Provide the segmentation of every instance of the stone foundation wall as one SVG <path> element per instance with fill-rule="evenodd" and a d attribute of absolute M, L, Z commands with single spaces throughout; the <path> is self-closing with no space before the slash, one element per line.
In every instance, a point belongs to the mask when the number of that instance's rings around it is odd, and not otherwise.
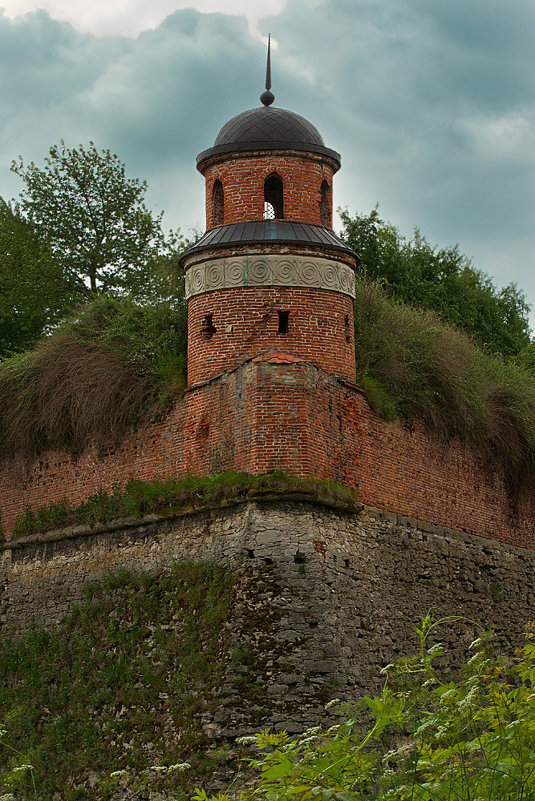
<path fill-rule="evenodd" d="M 237 648 L 249 655 L 244 664 L 233 666 L 221 691 L 221 704 L 215 720 L 205 721 L 209 730 L 224 737 L 264 726 L 303 728 L 324 717 L 323 704 L 332 697 L 355 697 L 379 688 L 381 668 L 393 658 L 416 651 L 415 625 L 432 608 L 436 615 L 460 614 L 494 630 L 501 648 L 516 644 L 527 621 L 535 616 L 535 595 L 532 581 L 535 553 L 365 508 L 360 514 L 337 511 L 311 503 L 281 502 L 249 502 L 226 509 L 172 519 L 120 524 L 101 531 L 58 532 L 47 541 L 18 543 L 1 551 L 0 584 L 0 620 L 4 631 L 19 629 L 31 621 L 51 626 L 82 598 L 85 583 L 116 567 L 137 571 L 159 571 L 182 559 L 215 560 L 241 572 L 244 595 L 239 616 L 228 620 Z M 438 637 L 451 648 L 451 660 L 458 660 L 479 629 L 465 621 L 441 629 Z"/>

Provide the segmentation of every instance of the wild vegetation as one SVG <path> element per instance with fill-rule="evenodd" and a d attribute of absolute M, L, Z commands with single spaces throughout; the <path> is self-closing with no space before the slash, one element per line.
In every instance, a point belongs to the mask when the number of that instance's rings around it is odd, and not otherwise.
<path fill-rule="evenodd" d="M 209 740 L 201 725 L 201 714 L 214 709 L 213 689 L 220 685 L 227 661 L 231 658 L 229 632 L 225 625 L 236 598 L 236 581 L 226 569 L 208 564 L 177 563 L 172 572 L 156 576 L 113 573 L 105 581 L 88 587 L 86 600 L 51 632 L 33 627 L 17 637 L 3 636 L 0 642 L 0 797 L 49 801 L 105 801 L 116 797 L 117 787 L 126 782 L 141 791 L 149 782 L 153 789 L 185 801 L 198 775 L 206 779 L 217 762 L 217 751 L 207 755 Z"/>
<path fill-rule="evenodd" d="M 513 653 L 496 656 L 490 635 L 481 630 L 465 663 L 452 675 L 441 667 L 444 648 L 439 644 L 441 624 L 462 625 L 463 617 L 435 618 L 427 614 L 417 631 L 420 646 L 414 655 L 385 666 L 382 693 L 356 703 L 333 700 L 327 705 L 326 724 L 295 736 L 267 730 L 238 740 L 245 769 L 228 773 L 229 753 L 212 748 L 200 722 L 204 713 L 217 710 L 212 689 L 218 686 L 233 655 L 228 624 L 240 603 L 237 582 L 228 571 L 215 565 L 177 564 L 171 573 L 155 576 L 114 573 L 102 582 L 88 587 L 86 601 L 52 631 L 33 628 L 15 638 L 4 637 L 0 645 L 0 788 L 7 798 L 111 801 L 119 790 L 126 797 L 148 797 L 149 790 L 175 801 L 251 801 L 265 798 L 274 801 L 476 801 L 532 801 L 535 797 L 535 630 L 528 625 L 522 647 Z M 229 789 L 215 796 L 193 788 L 206 782 L 221 762 Z"/>
<path fill-rule="evenodd" d="M 403 236 L 395 226 L 381 219 L 376 207 L 367 215 L 350 216 L 346 210 L 341 212 L 343 228 L 341 235 L 345 242 L 360 254 L 363 277 L 380 284 L 392 299 L 415 307 L 434 310 L 443 321 L 469 334 L 478 345 L 487 351 L 509 356 L 517 355 L 530 344 L 529 309 L 524 293 L 513 283 L 498 289 L 487 274 L 474 268 L 470 261 L 457 247 L 433 248 L 417 228 L 411 240 Z"/>
<path fill-rule="evenodd" d="M 418 419 L 444 440 L 456 437 L 472 446 L 487 460 L 502 467 L 509 487 L 513 492 L 532 480 L 535 468 L 535 375 L 514 360 L 479 349 L 464 332 L 444 324 L 435 312 L 415 308 L 394 300 L 377 284 L 364 280 L 358 282 L 355 315 L 357 363 L 357 380 L 364 388 L 372 408 L 388 420 L 398 416 L 407 421 Z"/>
<path fill-rule="evenodd" d="M 186 323 L 184 305 L 163 302 L 153 305 L 140 305 L 128 298 L 114 299 L 103 296 L 73 315 L 50 336 L 45 338 L 31 351 L 11 358 L 0 365 L 0 449 L 7 454 L 20 452 L 30 457 L 46 449 L 62 448 L 75 453 L 81 451 L 92 441 L 106 448 L 118 442 L 129 426 L 147 421 L 166 408 L 185 386 Z"/>
<path fill-rule="evenodd" d="M 188 511 L 232 503 L 242 499 L 262 498 L 275 493 L 312 497 L 317 501 L 337 507 L 354 508 L 357 493 L 340 483 L 314 478 L 301 478 L 284 471 L 276 471 L 259 475 L 229 471 L 203 477 L 188 475 L 174 479 L 157 479 L 151 482 L 130 480 L 124 488 L 116 486 L 111 493 L 100 491 L 78 506 L 72 506 L 65 500 L 34 511 L 29 509 L 16 521 L 12 535 L 15 539 L 71 525 L 95 526 L 117 519 L 135 517 L 140 518 L 148 514 L 171 515 Z"/>
<path fill-rule="evenodd" d="M 527 630 L 524 648 L 506 658 L 498 658 L 493 654 L 491 640 L 483 633 L 471 646 L 472 653 L 456 678 L 445 679 L 437 665 L 444 650 L 439 644 L 429 645 L 428 637 L 440 622 L 427 616 L 419 629 L 420 653 L 384 667 L 385 683 L 380 697 L 367 697 L 357 706 L 334 702 L 340 712 L 351 715 L 345 721 L 326 730 L 319 727 L 306 731 L 300 737 L 292 738 L 286 733 L 265 732 L 244 740 L 249 743 L 250 762 L 258 777 L 251 788 L 241 792 L 237 789 L 211 797 L 202 789 L 193 795 L 193 801 L 222 801 L 264 799 L 279 801 L 440 801 L 530 801 L 535 798 L 535 634 L 532 628 Z"/>

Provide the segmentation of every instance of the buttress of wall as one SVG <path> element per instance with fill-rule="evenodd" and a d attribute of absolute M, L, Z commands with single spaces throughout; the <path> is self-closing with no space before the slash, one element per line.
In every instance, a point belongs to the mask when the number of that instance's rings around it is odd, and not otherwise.
<path fill-rule="evenodd" d="M 361 502 L 400 515 L 534 549 L 535 502 L 532 495 L 519 498 L 513 505 L 499 472 L 480 463 L 477 456 L 457 442 L 446 443 L 429 435 L 422 426 L 405 427 L 399 422 L 387 423 L 372 413 L 360 389 L 299 359 L 270 355 L 254 358 L 232 372 L 189 391 L 164 420 L 128 436 L 119 448 L 100 455 L 92 449 L 76 460 L 58 452 L 45 454 L 27 468 L 21 460 L 4 463 L 1 473 L 0 500 L 4 530 L 9 532 L 15 520 L 28 505 L 34 509 L 65 498 L 71 503 L 79 503 L 100 489 L 110 490 L 115 482 L 123 485 L 132 477 L 148 481 L 158 476 L 174 476 L 186 472 L 205 474 L 231 469 L 257 473 L 284 468 L 302 476 L 314 475 L 343 482 L 357 490 Z"/>

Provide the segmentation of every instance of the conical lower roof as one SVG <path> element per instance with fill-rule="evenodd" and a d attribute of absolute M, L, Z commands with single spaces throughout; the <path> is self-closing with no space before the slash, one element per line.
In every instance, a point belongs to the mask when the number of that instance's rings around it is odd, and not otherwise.
<path fill-rule="evenodd" d="M 315 126 L 303 117 L 291 111 L 271 106 L 264 106 L 239 113 L 221 128 L 213 147 L 201 152 L 197 158 L 197 167 L 202 171 L 203 163 L 215 156 L 254 150 L 292 150 L 310 152 L 325 156 L 334 161 L 338 170 L 340 163 L 340 156 L 337 152 L 325 147 L 323 139 Z"/>

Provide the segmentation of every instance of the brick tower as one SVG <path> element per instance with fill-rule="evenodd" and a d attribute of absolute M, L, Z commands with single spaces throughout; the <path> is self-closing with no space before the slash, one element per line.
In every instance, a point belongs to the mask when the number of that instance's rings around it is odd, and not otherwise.
<path fill-rule="evenodd" d="M 340 154 L 326 147 L 317 129 L 304 118 L 288 110 L 271 107 L 275 96 L 271 92 L 269 44 L 265 90 L 261 96 L 262 106 L 237 115 L 223 126 L 212 147 L 198 154 L 197 167 L 206 180 L 206 234 L 180 259 L 185 273 L 188 308 L 188 386 L 210 379 L 255 356 L 280 352 L 314 364 L 349 381 L 355 381 L 355 354 L 353 318 L 354 272 L 358 257 L 332 231 L 332 179 L 340 166 Z"/>

